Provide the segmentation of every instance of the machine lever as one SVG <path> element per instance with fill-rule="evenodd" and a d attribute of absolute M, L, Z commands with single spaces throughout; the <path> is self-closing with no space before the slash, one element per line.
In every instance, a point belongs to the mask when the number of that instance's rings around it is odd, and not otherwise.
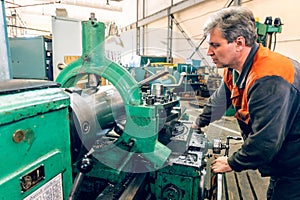
<path fill-rule="evenodd" d="M 231 136 L 227 136 L 226 141 L 225 149 L 225 153 L 224 156 L 229 156 L 229 148 L 230 148 L 229 144 L 231 139 L 236 140 L 242 140 L 242 138 L 241 137 Z"/>
<path fill-rule="evenodd" d="M 140 85 L 144 85 L 159 78 L 164 76 L 170 73 L 169 72 L 168 70 L 163 70 L 161 71 L 160 71 L 157 73 L 139 82 Z"/>
<path fill-rule="evenodd" d="M 91 151 L 93 152 L 94 151 L 92 148 L 92 150 L 85 155 L 82 159 L 82 160 L 77 163 L 77 167 L 80 172 L 81 173 L 78 173 L 74 180 L 74 183 L 71 189 L 71 191 L 68 200 L 75 200 L 77 195 L 79 186 L 80 186 L 82 181 L 83 181 L 85 174 L 91 171 L 93 167 L 93 163 L 91 159 L 87 156 L 91 154 Z"/>
<path fill-rule="evenodd" d="M 178 83 L 176 84 L 166 84 L 163 86 L 168 87 L 177 87 L 181 86 L 187 74 L 185 73 L 187 72 L 181 72 L 180 77 L 180 79 Z"/>

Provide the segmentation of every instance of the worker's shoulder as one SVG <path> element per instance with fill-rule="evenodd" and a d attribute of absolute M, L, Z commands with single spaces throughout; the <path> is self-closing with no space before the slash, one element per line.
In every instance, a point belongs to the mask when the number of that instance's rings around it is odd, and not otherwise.
<path fill-rule="evenodd" d="M 264 77 L 280 77 L 284 79 L 286 81 L 293 84 L 295 76 L 295 72 L 294 65 L 291 59 L 281 54 L 277 53 L 265 48 L 259 48 L 258 52 L 257 53 L 254 58 L 251 71 L 250 71 L 248 76 L 248 80 L 252 80 L 254 82 L 258 79 L 260 79 Z"/>

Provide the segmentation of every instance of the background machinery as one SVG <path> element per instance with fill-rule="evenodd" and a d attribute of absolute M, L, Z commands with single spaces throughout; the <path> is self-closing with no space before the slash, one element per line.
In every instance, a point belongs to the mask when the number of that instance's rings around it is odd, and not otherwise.
<path fill-rule="evenodd" d="M 257 42 L 262 43 L 262 45 L 274 51 L 276 46 L 277 39 L 276 35 L 277 33 L 281 33 L 283 24 L 280 18 L 276 17 L 273 23 L 273 19 L 272 16 L 267 16 L 264 23 L 260 23 L 259 21 L 256 22 L 257 32 L 258 35 Z M 273 44 L 273 49 L 272 46 L 272 42 Z"/>

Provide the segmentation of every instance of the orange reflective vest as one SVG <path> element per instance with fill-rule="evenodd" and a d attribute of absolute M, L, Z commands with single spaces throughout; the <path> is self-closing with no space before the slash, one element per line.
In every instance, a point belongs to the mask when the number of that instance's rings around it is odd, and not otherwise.
<path fill-rule="evenodd" d="M 288 58 L 284 56 L 274 52 L 260 45 L 254 57 L 252 67 L 248 69 L 244 77 L 238 77 L 241 79 L 246 79 L 245 85 L 241 85 L 241 83 L 234 83 L 233 78 L 233 71 L 227 68 L 224 71 L 224 81 L 226 85 L 231 92 L 231 100 L 233 105 L 236 109 L 235 117 L 240 120 L 247 124 L 249 123 L 250 119 L 248 104 L 248 99 L 247 95 L 249 90 L 257 80 L 263 77 L 268 76 L 277 76 L 281 77 L 285 80 L 291 84 L 294 82 L 294 67 L 292 61 Z"/>

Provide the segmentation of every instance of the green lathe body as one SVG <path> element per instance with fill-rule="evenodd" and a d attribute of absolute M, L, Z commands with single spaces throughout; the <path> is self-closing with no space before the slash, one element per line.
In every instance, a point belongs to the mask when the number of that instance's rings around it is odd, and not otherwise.
<path fill-rule="evenodd" d="M 1 160 L 0 167 L 0 199 L 10 200 L 26 199 L 67 199 L 72 185 L 71 159 L 70 154 L 69 115 L 68 117 L 69 98 L 56 83 L 45 81 L 23 80 L 9 80 L 0 83 L 0 156 Z"/>

